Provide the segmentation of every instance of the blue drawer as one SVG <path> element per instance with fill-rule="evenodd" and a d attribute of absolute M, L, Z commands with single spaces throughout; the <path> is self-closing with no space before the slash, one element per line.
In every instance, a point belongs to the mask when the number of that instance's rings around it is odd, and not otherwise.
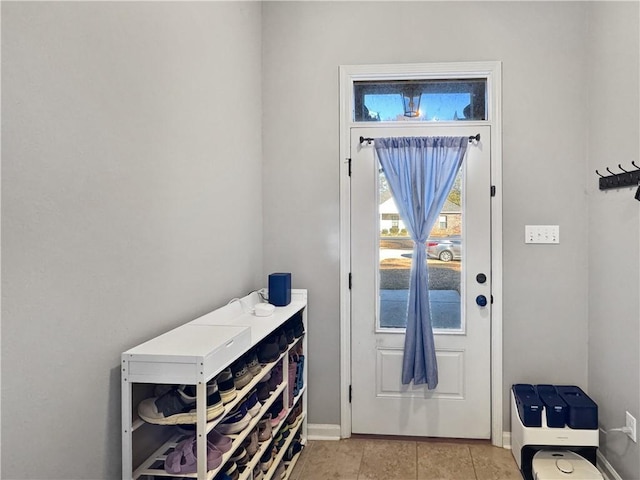
<path fill-rule="evenodd" d="M 567 405 L 568 408 L 567 413 L 566 422 L 569 427 L 576 429 L 598 429 L 598 408 L 596 403 L 585 393 L 578 386 L 556 386 L 557 392 Z"/>
<path fill-rule="evenodd" d="M 567 409 L 567 405 L 558 393 L 556 387 L 552 385 L 541 384 L 536 386 L 537 393 L 544 406 L 547 426 L 553 428 L 564 428 L 566 423 Z"/>
<path fill-rule="evenodd" d="M 542 423 L 541 416 L 543 408 L 543 405 L 533 386 L 528 384 L 513 384 L 512 389 L 518 410 L 518 413 L 523 424 L 528 427 L 541 427 Z"/>

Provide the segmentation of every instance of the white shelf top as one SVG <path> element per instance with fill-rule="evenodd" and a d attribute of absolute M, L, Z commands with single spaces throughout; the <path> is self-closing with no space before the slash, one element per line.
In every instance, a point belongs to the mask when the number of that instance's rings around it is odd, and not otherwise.
<path fill-rule="evenodd" d="M 236 360 L 245 352 L 256 345 L 269 334 L 306 306 L 307 290 L 292 290 L 291 303 L 283 307 L 276 307 L 272 315 L 265 317 L 258 317 L 246 312 L 251 311 L 254 305 L 260 302 L 260 297 L 254 292 L 227 305 L 130 349 L 122 354 L 123 371 L 130 382 L 165 383 L 194 383 L 203 379 L 208 380 L 218 373 L 225 366 Z"/>
<path fill-rule="evenodd" d="M 204 358 L 213 350 L 223 346 L 232 339 L 241 333 L 247 327 L 223 325 L 208 325 L 186 324 L 152 339 L 125 352 L 124 355 L 166 357 Z"/>
<path fill-rule="evenodd" d="M 255 346 L 269 334 L 307 305 L 307 290 L 292 290 L 291 301 L 286 307 L 276 307 L 272 315 L 265 317 L 260 317 L 246 312 L 260 301 L 258 294 L 254 292 L 243 298 L 217 310 L 191 321 L 187 325 L 221 325 L 241 327 L 247 327 L 251 329 L 251 347 Z"/>

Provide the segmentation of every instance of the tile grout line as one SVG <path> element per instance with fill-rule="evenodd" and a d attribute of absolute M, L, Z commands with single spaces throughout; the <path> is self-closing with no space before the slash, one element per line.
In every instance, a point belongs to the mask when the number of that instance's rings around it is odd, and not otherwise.
<path fill-rule="evenodd" d="M 474 457 L 469 446 L 467 446 L 468 454 L 472 461 L 472 467 L 474 471 L 474 474 L 475 480 L 478 480 L 478 476 L 475 463 Z"/>
<path fill-rule="evenodd" d="M 363 444 L 363 447 L 360 456 L 360 460 L 359 462 L 357 475 L 356 480 L 359 480 L 362 470 L 364 455 L 365 444 Z"/>

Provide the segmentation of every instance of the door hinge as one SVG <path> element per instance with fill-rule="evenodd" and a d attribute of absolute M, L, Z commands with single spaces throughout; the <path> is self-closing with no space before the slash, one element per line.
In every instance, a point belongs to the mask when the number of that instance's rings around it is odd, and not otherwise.
<path fill-rule="evenodd" d="M 492 185 L 491 188 L 491 197 L 494 197 L 496 194 L 496 189 L 495 185 Z"/>
<path fill-rule="evenodd" d="M 352 401 L 352 385 L 349 385 L 349 403 L 353 402 Z"/>
<path fill-rule="evenodd" d="M 352 287 L 352 276 L 351 271 L 348 276 L 348 287 L 351 291 Z"/>
<path fill-rule="evenodd" d="M 348 160 L 348 176 L 351 176 L 351 169 L 352 159 L 350 158 L 346 159 Z"/>

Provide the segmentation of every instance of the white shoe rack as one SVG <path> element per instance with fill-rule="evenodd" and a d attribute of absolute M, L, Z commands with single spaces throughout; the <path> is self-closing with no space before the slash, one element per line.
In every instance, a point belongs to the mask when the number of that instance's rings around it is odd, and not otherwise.
<path fill-rule="evenodd" d="M 272 479 L 276 470 L 297 432 L 301 432 L 301 442 L 305 445 L 307 437 L 307 374 L 308 370 L 307 327 L 307 290 L 295 289 L 291 291 L 290 305 L 275 308 L 274 313 L 266 318 L 249 313 L 261 299 L 255 292 L 122 353 L 122 479 L 145 479 L 157 477 L 194 478 L 212 480 L 217 475 L 276 400 L 280 397 L 289 413 L 299 402 L 302 406 L 301 420 L 292 429 L 262 479 Z M 196 386 L 196 425 L 198 472 L 191 474 L 170 475 L 164 469 L 164 458 L 184 435 L 173 425 L 151 425 L 138 418 L 137 407 L 140 401 L 153 395 L 154 386 L 162 384 Z M 258 344 L 301 310 L 305 334 L 288 345 L 288 350 L 280 355 L 276 361 L 265 365 L 249 384 L 237 391 L 235 399 L 225 405 L 225 413 L 207 423 L 206 416 L 206 383 Z M 255 387 L 278 363 L 282 364 L 282 381 L 263 403 L 259 412 L 244 430 L 234 435 L 229 435 L 233 440 L 232 449 L 224 454 L 219 468 L 207 472 L 206 453 L 206 435 L 234 408 L 247 397 Z M 289 398 L 288 369 L 289 353 L 301 345 L 305 358 L 303 374 L 303 387 L 290 405 Z M 253 480 L 253 470 L 276 437 L 285 420 L 274 428 L 271 440 L 260 444 L 258 451 L 250 460 L 240 475 L 239 480 Z M 298 455 L 287 464 L 284 478 L 288 478 L 297 460 Z"/>

